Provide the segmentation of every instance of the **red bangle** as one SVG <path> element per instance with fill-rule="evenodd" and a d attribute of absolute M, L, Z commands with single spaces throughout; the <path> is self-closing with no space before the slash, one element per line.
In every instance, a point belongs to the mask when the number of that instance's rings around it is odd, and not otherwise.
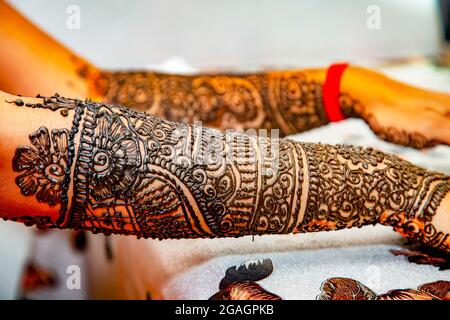
<path fill-rule="evenodd" d="M 340 108 L 339 100 L 341 79 L 344 71 L 348 67 L 348 63 L 341 63 L 337 64 L 334 64 L 329 67 L 327 71 L 326 79 L 322 89 L 324 107 L 329 121 L 332 122 L 337 122 L 345 119 L 345 118 Z"/>

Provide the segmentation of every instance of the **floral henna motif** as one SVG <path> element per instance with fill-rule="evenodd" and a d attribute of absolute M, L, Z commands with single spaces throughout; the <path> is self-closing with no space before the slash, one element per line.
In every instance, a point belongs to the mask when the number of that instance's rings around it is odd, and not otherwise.
<path fill-rule="evenodd" d="M 436 281 L 436 282 L 424 284 L 418 287 L 418 290 L 431 294 L 438 297 L 442 299 L 450 300 L 450 282 L 448 281 Z"/>
<path fill-rule="evenodd" d="M 16 178 L 16 182 L 24 196 L 30 196 L 34 195 L 38 201 L 47 203 L 51 206 L 60 204 L 62 200 L 62 194 L 64 191 L 62 187 L 68 162 L 68 143 L 69 131 L 66 129 L 52 130 L 51 136 L 47 128 L 41 127 L 34 133 L 30 135 L 30 141 L 33 147 L 21 147 L 17 148 L 13 161 L 13 167 L 14 171 L 20 173 Z"/>
<path fill-rule="evenodd" d="M 380 222 L 392 226 L 409 237 L 444 250 L 449 250 L 449 235 L 435 230 L 432 221 L 440 202 L 449 191 L 449 178 L 445 175 L 424 170 L 394 156 L 374 150 L 348 146 L 301 143 L 285 139 L 271 139 L 233 132 L 227 132 L 163 120 L 147 114 L 119 106 L 51 97 L 42 104 L 76 106 L 76 121 L 70 133 L 66 130 L 53 130 L 53 144 L 45 127 L 32 140 L 34 148 L 19 147 L 14 162 L 19 174 L 18 185 L 28 194 L 39 193 L 39 198 L 53 205 L 62 199 L 64 192 L 59 193 L 61 180 L 36 180 L 48 185 L 42 190 L 32 184 L 23 182 L 41 176 L 45 166 L 59 164 L 62 159 L 70 159 L 67 152 L 67 141 L 72 141 L 82 115 L 82 123 L 73 175 L 73 197 L 69 214 L 58 226 L 90 230 L 94 232 L 129 234 L 160 239 L 171 238 L 219 237 L 331 230 Z M 67 181 L 72 166 L 66 164 L 59 178 Z M 66 144 L 56 143 L 61 136 L 65 137 Z M 51 189 L 50 196 L 41 196 Z"/>

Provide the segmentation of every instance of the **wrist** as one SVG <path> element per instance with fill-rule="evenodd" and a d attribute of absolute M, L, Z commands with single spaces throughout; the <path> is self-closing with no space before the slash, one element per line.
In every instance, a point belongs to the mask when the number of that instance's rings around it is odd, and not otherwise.
<path fill-rule="evenodd" d="M 355 90 L 354 86 L 355 82 L 354 77 L 359 74 L 361 68 L 355 67 L 348 64 L 341 74 L 339 79 L 335 79 L 333 84 L 331 90 L 335 90 L 334 96 L 331 97 L 327 96 L 333 101 L 334 100 L 340 110 L 343 119 L 348 118 L 360 118 L 361 111 L 362 107 L 360 102 L 355 98 L 354 94 Z M 302 71 L 310 81 L 314 81 L 322 85 L 322 96 L 326 95 L 330 89 L 326 84 L 329 77 L 329 72 L 330 68 L 316 69 L 309 69 Z M 322 99 L 324 113 L 326 113 L 327 103 Z M 329 122 L 335 122 L 335 121 L 328 119 Z"/>

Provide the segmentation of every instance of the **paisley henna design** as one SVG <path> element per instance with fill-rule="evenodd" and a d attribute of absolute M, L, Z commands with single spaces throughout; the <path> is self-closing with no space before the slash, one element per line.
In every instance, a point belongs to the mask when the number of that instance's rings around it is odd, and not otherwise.
<path fill-rule="evenodd" d="M 57 97 L 43 102 L 76 108 L 78 117 L 71 132 L 75 132 L 82 116 L 82 124 L 73 176 L 73 197 L 68 215 L 58 223 L 58 227 L 68 227 L 106 233 L 132 234 L 138 237 L 164 238 L 204 238 L 332 230 L 381 222 L 393 226 L 408 237 L 448 252 L 450 248 L 450 236 L 435 229 L 431 221 L 441 201 L 449 191 L 450 182 L 448 176 L 419 168 L 395 156 L 371 149 L 340 145 L 336 146 L 296 142 L 286 139 L 272 139 L 228 131 L 224 132 L 195 125 L 168 121 L 127 108 L 88 101 L 84 102 Z M 34 174 L 27 166 L 23 174 Z M 46 147 L 47 152 L 54 153 L 54 148 Z"/>
<path fill-rule="evenodd" d="M 11 102 L 19 107 L 44 108 L 53 111 L 60 110 L 61 116 L 67 117 L 69 109 L 75 110 L 71 131 L 67 129 L 53 129 L 50 134 L 46 127 L 42 127 L 28 137 L 33 147 L 24 146 L 17 148 L 13 160 L 13 170 L 19 173 L 15 180 L 23 195 L 28 196 L 34 195 L 38 201 L 47 203 L 51 206 L 60 205 L 60 215 L 58 222 L 62 221 L 67 214 L 68 198 L 67 194 L 70 182 L 71 169 L 75 151 L 75 136 L 78 132 L 78 127 L 84 110 L 79 100 L 71 100 L 62 98 L 57 94 L 49 98 L 43 97 L 43 103 L 31 104 L 19 99 Z M 55 223 L 49 216 L 24 216 L 11 219 L 22 222 L 29 226 L 36 225 L 40 228 L 52 227 Z"/>

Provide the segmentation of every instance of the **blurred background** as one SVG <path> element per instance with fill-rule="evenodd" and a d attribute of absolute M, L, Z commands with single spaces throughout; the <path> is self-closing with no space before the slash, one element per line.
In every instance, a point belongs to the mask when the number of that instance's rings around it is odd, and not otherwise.
<path fill-rule="evenodd" d="M 440 50 L 445 33 L 442 20 L 441 8 L 447 11 L 446 19 L 448 40 L 448 0 L 336 0 L 313 0 L 299 1 L 295 0 L 271 1 L 249 0 L 213 1 L 203 0 L 179 1 L 133 0 L 129 1 L 115 0 L 40 0 L 36 1 L 9 0 L 14 6 L 43 29 L 70 48 L 81 54 L 98 66 L 106 68 L 125 68 L 159 64 L 174 56 L 181 56 L 196 68 L 251 68 L 314 65 L 322 65 L 338 60 L 372 60 L 402 58 L 411 56 L 437 54 Z M 69 29 L 66 22 L 72 5 L 80 9 L 80 28 Z"/>
<path fill-rule="evenodd" d="M 446 90 L 450 87 L 449 59 L 448 49 L 450 38 L 449 18 L 450 10 L 450 0 L 318 0 L 300 1 L 296 0 L 270 1 L 253 0 L 241 1 L 236 0 L 222 1 L 200 0 L 181 1 L 171 0 L 99 0 L 95 1 L 83 0 L 9 0 L 8 2 L 37 25 L 70 49 L 102 68 L 112 69 L 145 68 L 191 72 L 198 70 L 250 70 L 272 68 L 293 68 L 309 66 L 324 66 L 330 63 L 343 60 L 386 70 L 391 76 L 420 86 Z M 0 299 L 18 298 L 18 285 L 23 266 L 33 241 L 33 230 L 18 224 L 0 222 Z M 68 24 L 68 17 L 75 12 L 79 12 L 80 24 L 75 26 Z"/>

